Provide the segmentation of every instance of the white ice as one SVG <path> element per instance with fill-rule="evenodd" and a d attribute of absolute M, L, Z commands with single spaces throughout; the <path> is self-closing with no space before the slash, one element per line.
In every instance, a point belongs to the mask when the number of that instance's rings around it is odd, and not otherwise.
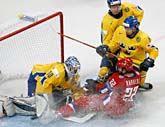
<path fill-rule="evenodd" d="M 153 90 L 147 92 L 139 93 L 137 103 L 136 109 L 123 118 L 113 120 L 107 118 L 103 119 L 99 118 L 93 120 L 83 125 L 69 123 L 62 121 L 49 125 L 50 127 L 53 126 L 65 127 L 72 126 L 84 126 L 89 127 L 93 126 L 98 127 L 139 127 L 163 127 L 165 123 L 164 121 L 165 107 L 165 95 L 164 88 L 165 90 L 164 82 L 165 84 L 164 74 L 165 76 L 164 65 L 165 51 L 162 50 L 165 49 L 164 40 L 165 42 L 165 20 L 164 15 L 165 9 L 164 7 L 165 1 L 161 0 L 149 0 L 151 1 L 143 0 L 140 1 L 136 0 L 129 0 L 129 2 L 135 3 L 142 7 L 145 13 L 144 18 L 141 24 L 140 28 L 151 36 L 153 44 L 159 48 L 159 56 L 155 63 L 155 67 L 149 70 L 147 77 L 147 81 L 151 82 L 154 86 Z M 11 19 L 16 18 L 18 13 L 23 12 L 21 13 L 46 12 L 51 12 L 62 11 L 64 15 L 65 27 L 65 34 L 67 34 L 92 45 L 97 46 L 101 43 L 100 40 L 100 25 L 103 15 L 107 12 L 108 8 L 105 0 L 1 0 L 0 3 L 1 7 L 0 8 L 0 24 L 1 24 Z M 100 61 L 100 57 L 96 54 L 94 49 L 75 42 L 70 43 L 65 48 L 66 52 L 65 56 L 74 55 L 79 58 L 82 65 L 81 76 L 82 74 L 82 83 L 89 76 L 97 74 L 99 67 Z M 7 82 L 0 86 L 0 95 L 20 95 L 20 93 L 26 93 L 26 80 L 21 80 L 17 81 Z M 30 120 L 20 117 L 16 119 L 12 118 L 7 120 L 0 121 L 0 127 L 5 127 L 14 126 L 12 127 L 26 126 L 30 127 L 41 126 L 34 122 L 25 124 L 24 122 Z M 71 40 L 65 39 L 66 43 Z M 17 120 L 21 120 L 17 122 Z"/>

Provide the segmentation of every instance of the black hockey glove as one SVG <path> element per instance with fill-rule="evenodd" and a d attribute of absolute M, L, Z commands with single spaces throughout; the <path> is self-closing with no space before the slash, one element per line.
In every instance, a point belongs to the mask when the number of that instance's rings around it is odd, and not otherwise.
<path fill-rule="evenodd" d="M 69 96 L 66 96 L 66 104 L 72 103 L 74 100 L 72 96 L 71 95 L 67 95 Z"/>
<path fill-rule="evenodd" d="M 108 46 L 106 45 L 101 45 L 97 47 L 96 46 L 96 51 L 99 55 L 103 57 L 109 52 L 110 52 L 110 50 Z"/>
<path fill-rule="evenodd" d="M 85 84 L 85 88 L 89 90 L 90 91 L 95 91 L 96 89 L 96 87 L 97 81 L 92 79 L 87 79 L 86 82 L 88 84 Z"/>
<path fill-rule="evenodd" d="M 140 70 L 143 71 L 148 71 L 149 67 L 153 67 L 154 65 L 154 60 L 148 57 L 148 58 L 145 59 L 140 65 Z"/>

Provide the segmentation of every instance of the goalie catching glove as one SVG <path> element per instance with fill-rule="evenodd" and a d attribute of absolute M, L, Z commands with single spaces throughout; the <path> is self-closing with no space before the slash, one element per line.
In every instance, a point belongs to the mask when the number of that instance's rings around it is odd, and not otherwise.
<path fill-rule="evenodd" d="M 153 59 L 148 57 L 148 58 L 145 59 L 140 65 L 140 70 L 143 71 L 148 71 L 149 67 L 153 67 L 154 65 L 154 60 Z"/>
<path fill-rule="evenodd" d="M 96 87 L 97 81 L 92 79 L 88 79 L 86 80 L 85 89 L 87 89 L 87 91 L 95 91 L 96 89 Z"/>
<path fill-rule="evenodd" d="M 97 47 L 96 46 L 96 51 L 99 55 L 103 57 L 106 56 L 107 53 L 111 51 L 110 50 L 108 46 L 106 45 L 101 45 Z"/>

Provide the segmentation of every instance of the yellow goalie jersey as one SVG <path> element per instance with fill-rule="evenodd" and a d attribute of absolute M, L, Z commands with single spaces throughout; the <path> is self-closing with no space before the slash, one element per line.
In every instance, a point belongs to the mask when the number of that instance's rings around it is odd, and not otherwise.
<path fill-rule="evenodd" d="M 37 81 L 36 90 L 36 94 L 45 93 L 50 94 L 54 91 L 52 90 L 66 90 L 68 89 L 73 91 L 77 89 L 78 89 L 79 85 L 79 78 L 80 76 L 78 75 L 72 78 L 68 79 L 67 78 L 65 70 L 64 64 L 59 62 L 54 62 L 56 63 L 46 64 L 38 64 L 34 66 L 32 70 L 32 74 Z"/>
<path fill-rule="evenodd" d="M 127 17 L 132 16 L 136 17 L 139 22 L 141 22 L 142 19 L 144 14 L 143 10 L 138 6 L 134 5 L 135 4 L 126 3 L 122 3 L 121 6 L 121 11 L 120 16 L 119 16 L 115 18 L 108 13 L 104 16 L 102 22 L 101 27 L 102 33 L 101 31 L 102 39 L 102 43 L 107 45 L 109 44 L 111 39 L 112 39 L 113 34 L 118 26 L 122 25 L 123 22 Z"/>
<path fill-rule="evenodd" d="M 134 38 L 128 38 L 126 34 L 125 28 L 122 26 L 121 26 L 117 28 L 111 41 L 112 42 L 107 45 L 110 47 L 111 52 L 115 52 L 115 51 L 120 49 L 119 59 L 120 58 L 131 58 L 136 66 L 139 68 L 139 64 L 143 62 L 143 61 L 147 56 L 155 60 L 157 58 L 158 54 L 158 49 L 154 46 L 150 44 L 151 40 L 149 36 L 147 34 L 140 30 L 138 32 Z"/>

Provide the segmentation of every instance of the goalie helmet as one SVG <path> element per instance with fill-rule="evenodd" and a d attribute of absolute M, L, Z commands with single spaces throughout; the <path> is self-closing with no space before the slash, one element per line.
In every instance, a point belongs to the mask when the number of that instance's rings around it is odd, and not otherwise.
<path fill-rule="evenodd" d="M 131 29 L 134 28 L 138 28 L 140 24 L 137 19 L 137 18 L 134 17 L 134 16 L 130 16 L 128 17 L 124 20 L 123 25 L 124 27 L 131 28 Z"/>
<path fill-rule="evenodd" d="M 68 57 L 64 63 L 67 73 L 69 77 L 74 77 L 78 74 L 80 70 L 80 66 L 81 66 L 79 61 L 75 56 L 72 56 Z"/>
<path fill-rule="evenodd" d="M 117 69 L 119 72 L 125 74 L 123 73 L 129 72 L 133 70 L 133 65 L 132 67 L 133 63 L 132 60 L 128 58 L 123 58 L 119 60 L 118 59 L 117 65 Z"/>
<path fill-rule="evenodd" d="M 107 0 L 107 3 L 109 7 L 115 5 L 121 5 L 121 0 Z"/>

